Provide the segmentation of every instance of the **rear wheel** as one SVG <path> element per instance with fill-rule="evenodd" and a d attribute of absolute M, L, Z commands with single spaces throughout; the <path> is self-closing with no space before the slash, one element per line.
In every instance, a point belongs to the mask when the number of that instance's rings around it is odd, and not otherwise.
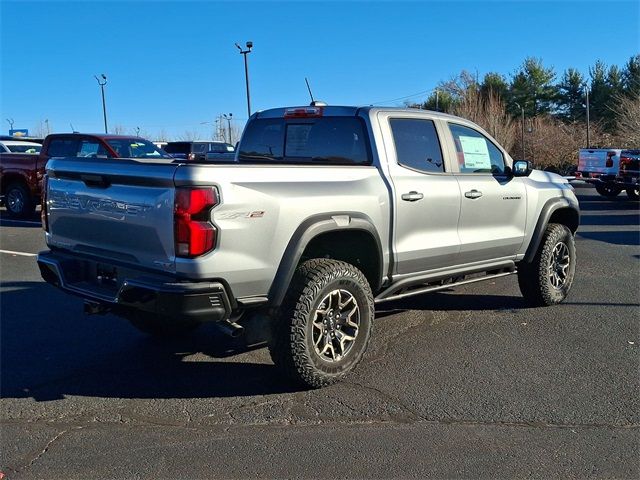
<path fill-rule="evenodd" d="M 278 317 L 273 319 L 271 340 L 269 350 L 274 363 L 291 379 L 308 387 L 317 388 L 337 382 L 356 367 L 362 358 L 369 341 L 374 315 L 374 304 L 372 292 L 364 275 L 355 267 L 345 262 L 327 259 L 313 259 L 302 264 L 296 272 Z"/>
<path fill-rule="evenodd" d="M 200 324 L 196 322 L 189 322 L 172 318 L 160 316 L 146 312 L 141 312 L 138 311 L 127 314 L 126 318 L 135 328 L 144 333 L 156 337 L 169 337 L 185 335 L 190 332 L 196 329 Z"/>
<path fill-rule="evenodd" d="M 521 292 L 527 302 L 533 306 L 546 306 L 560 303 L 565 299 L 572 285 L 575 273 L 576 261 L 576 254 L 574 237 L 572 233 L 566 226 L 559 224 L 549 224 L 534 259 L 531 263 L 521 263 L 518 267 L 518 279 Z"/>
<path fill-rule="evenodd" d="M 626 192 L 629 198 L 633 200 L 638 200 L 640 197 L 640 187 L 632 187 L 626 189 Z"/>
<path fill-rule="evenodd" d="M 598 193 L 603 196 L 608 197 L 614 197 L 620 194 L 622 188 L 616 186 L 611 184 L 596 184 L 595 188 Z"/>
<path fill-rule="evenodd" d="M 35 204 L 27 187 L 22 183 L 17 182 L 9 185 L 5 192 L 5 205 L 9 216 L 16 218 L 26 218 L 32 216 L 35 211 Z"/>

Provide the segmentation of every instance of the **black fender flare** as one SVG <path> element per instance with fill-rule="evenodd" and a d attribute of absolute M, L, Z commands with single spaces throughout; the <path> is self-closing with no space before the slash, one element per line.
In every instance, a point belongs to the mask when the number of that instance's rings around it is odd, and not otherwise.
<path fill-rule="evenodd" d="M 371 285 L 374 290 L 381 284 L 384 268 L 382 246 L 378 232 L 370 218 L 362 213 L 350 212 L 333 212 L 315 215 L 304 220 L 294 232 L 285 250 L 268 294 L 270 307 L 276 308 L 281 305 L 288 289 L 296 268 L 304 251 L 310 242 L 320 234 L 337 231 L 363 231 L 369 233 L 376 243 L 380 268 L 378 281 L 378 285 Z M 346 225 L 342 225 L 333 217 L 349 217 L 349 221 Z"/>
<path fill-rule="evenodd" d="M 526 263 L 531 263 L 533 260 L 541 242 L 546 228 L 553 213 L 558 210 L 564 208 L 569 208 L 575 211 L 578 217 L 578 226 L 579 224 L 580 212 L 578 207 L 572 202 L 565 198 L 555 198 L 547 201 L 544 205 L 539 216 L 527 250 L 522 261 Z"/>

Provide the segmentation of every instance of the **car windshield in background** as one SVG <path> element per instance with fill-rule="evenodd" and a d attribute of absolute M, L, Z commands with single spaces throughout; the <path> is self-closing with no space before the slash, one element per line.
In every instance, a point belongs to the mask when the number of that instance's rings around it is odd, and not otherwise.
<path fill-rule="evenodd" d="M 308 119 L 255 119 L 247 125 L 239 149 L 238 161 L 249 163 L 258 162 L 305 164 L 311 163 L 328 164 L 370 164 L 371 162 L 363 125 L 360 119 L 355 117 L 323 117 Z"/>
<path fill-rule="evenodd" d="M 22 145 L 6 145 L 10 152 L 15 153 L 22 153 L 35 154 L 40 153 L 42 146 L 40 145 L 33 145 L 26 144 Z"/>
<path fill-rule="evenodd" d="M 121 139 L 109 139 L 107 142 L 121 158 L 172 158 L 159 149 L 152 143 L 145 140 L 130 138 L 132 139 L 123 138 Z"/>

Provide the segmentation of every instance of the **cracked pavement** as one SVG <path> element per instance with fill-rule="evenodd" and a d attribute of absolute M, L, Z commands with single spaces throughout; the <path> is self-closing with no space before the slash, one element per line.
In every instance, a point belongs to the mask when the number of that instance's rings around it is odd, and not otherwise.
<path fill-rule="evenodd" d="M 60 293 L 41 281 L 33 258 L 1 255 L 0 383 L 0 470 L 10 478 L 213 478 L 280 477 L 335 478 L 358 477 L 431 477 L 638 478 L 640 474 L 640 236 L 638 206 L 623 196 L 607 201 L 586 187 L 578 190 L 584 215 L 577 239 L 579 260 L 575 285 L 566 303 L 552 308 L 524 309 L 514 276 L 382 305 L 378 309 L 370 351 L 355 373 L 339 384 L 322 390 L 298 391 L 279 378 L 264 348 L 247 348 L 206 326 L 187 338 L 163 343 L 146 337 L 113 315 L 83 317 L 81 300 Z M 2 220 L 0 235 L 3 249 L 35 253 L 45 247 L 40 229 Z"/>

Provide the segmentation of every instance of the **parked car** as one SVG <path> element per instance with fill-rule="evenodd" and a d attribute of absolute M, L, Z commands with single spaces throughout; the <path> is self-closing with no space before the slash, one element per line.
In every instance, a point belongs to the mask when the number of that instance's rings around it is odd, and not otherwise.
<path fill-rule="evenodd" d="M 627 150 L 612 148 L 603 148 L 599 149 L 579 149 L 579 159 L 576 177 L 594 185 L 599 194 L 608 197 L 615 197 L 625 190 L 630 198 L 638 200 L 638 188 L 639 182 L 638 178 L 637 158 L 640 150 Z"/>
<path fill-rule="evenodd" d="M 531 170 L 529 162 L 513 162 L 508 153 L 486 132 L 468 120 L 435 112 L 395 108 L 314 106 L 270 109 L 252 115 L 243 133 L 235 164 L 208 165 L 158 159 L 155 163 L 90 159 L 52 159 L 47 166 L 47 184 L 43 222 L 50 251 L 39 254 L 38 262 L 43 278 L 56 287 L 85 299 L 87 313 L 111 312 L 124 317 L 142 331 L 159 336 L 181 334 L 209 321 L 235 336 L 259 318 L 268 320 L 271 330 L 269 348 L 273 361 L 285 374 L 307 386 L 320 387 L 338 381 L 360 362 L 370 338 L 376 303 L 515 274 L 527 303 L 540 306 L 562 303 L 573 284 L 576 262 L 574 236 L 579 224 L 579 204 L 567 180 L 553 173 Z"/>
<path fill-rule="evenodd" d="M 180 141 L 176 142 L 168 142 L 164 149 L 169 154 L 176 158 L 184 159 L 194 161 L 202 161 L 207 159 L 207 153 L 223 154 L 233 154 L 235 150 L 233 146 L 225 142 L 205 141 Z M 213 159 L 214 155 L 210 158 Z"/>
<path fill-rule="evenodd" d="M 52 157 L 90 157 L 107 159 L 124 157 L 141 159 L 166 158 L 171 158 L 146 140 L 136 137 L 100 134 L 64 133 L 48 135 L 45 139 L 43 145 L 33 144 L 28 150 L 40 148 L 32 153 L 0 153 L 0 199 L 5 205 L 10 216 L 18 218 L 28 217 L 32 215 L 40 199 L 43 176 L 46 162 Z M 28 142 L 17 142 L 24 145 Z"/>
<path fill-rule="evenodd" d="M 40 152 L 42 145 L 38 143 L 34 142 L 21 141 L 11 140 L 0 141 L 0 153 L 25 153 L 36 154 Z"/>

